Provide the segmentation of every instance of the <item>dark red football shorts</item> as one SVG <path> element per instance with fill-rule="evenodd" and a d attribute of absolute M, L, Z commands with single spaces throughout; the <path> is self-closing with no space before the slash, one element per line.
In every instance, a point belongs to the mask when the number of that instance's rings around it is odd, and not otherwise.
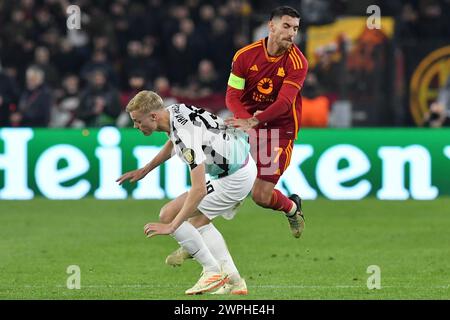
<path fill-rule="evenodd" d="M 279 136 L 279 134 L 274 134 L 272 128 L 272 132 L 267 130 L 259 130 L 250 132 L 250 137 L 251 153 L 253 158 L 256 162 L 258 171 L 257 178 L 276 184 L 289 165 L 293 149 L 293 140 Z"/>

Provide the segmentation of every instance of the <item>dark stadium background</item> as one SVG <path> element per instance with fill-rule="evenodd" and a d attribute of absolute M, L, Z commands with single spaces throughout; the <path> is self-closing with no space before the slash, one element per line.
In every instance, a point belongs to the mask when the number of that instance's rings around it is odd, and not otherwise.
<path fill-rule="evenodd" d="M 326 97 L 325 106 L 330 113 L 320 111 L 320 121 L 305 121 L 304 126 L 414 126 L 423 124 L 423 119 L 413 120 L 410 108 L 409 84 L 413 71 L 425 55 L 438 48 L 449 44 L 450 36 L 449 0 L 385 1 L 346 1 L 342 0 L 266 1 L 223 0 L 213 1 L 164 1 L 158 0 L 140 1 L 118 0 L 113 1 L 5 0 L 0 3 L 0 97 L 0 126 L 66 127 L 95 126 L 115 124 L 121 127 L 130 125 L 128 118 L 119 116 L 129 99 L 137 90 L 145 88 L 155 90 L 170 101 L 181 101 L 198 105 L 219 113 L 225 110 L 224 97 L 232 57 L 237 50 L 262 35 L 260 26 L 266 24 L 270 11 L 279 4 L 291 5 L 301 13 L 301 25 L 297 42 L 305 54 L 312 39 L 308 39 L 308 29 L 315 26 L 327 25 L 346 17 L 370 17 L 367 8 L 371 5 L 378 5 L 382 18 L 391 18 L 396 20 L 392 36 L 379 38 L 375 30 L 351 47 L 344 39 L 336 39 L 337 46 L 320 48 L 315 51 L 318 62 L 310 69 L 303 93 L 306 98 Z M 25 80 L 25 70 L 35 64 L 44 70 L 46 90 L 40 100 L 42 115 L 33 115 L 26 122 L 16 121 L 12 123 L 10 115 L 20 110 L 20 105 L 28 96 Z M 100 119 L 90 119 L 85 115 L 94 104 L 93 97 L 102 96 L 107 100 L 106 115 Z M 81 29 L 68 31 L 66 24 L 68 17 L 66 8 L 70 5 L 78 5 L 81 11 Z M 94 71 L 99 71 L 98 86 L 93 85 Z M 314 99 L 311 108 L 319 104 L 322 111 L 324 105 Z M 439 83 L 433 83 L 433 90 L 439 90 Z M 349 103 L 352 109 L 339 108 Z"/>

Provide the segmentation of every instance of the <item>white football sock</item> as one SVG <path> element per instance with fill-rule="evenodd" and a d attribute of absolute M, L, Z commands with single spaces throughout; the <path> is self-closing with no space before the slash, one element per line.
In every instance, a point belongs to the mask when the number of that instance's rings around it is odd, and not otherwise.
<path fill-rule="evenodd" d="M 240 275 L 238 271 L 230 254 L 224 239 L 220 232 L 218 231 L 212 223 L 206 225 L 198 228 L 198 230 L 203 238 L 205 243 L 215 258 L 223 268 L 223 271 L 228 274 L 228 277 L 231 283 L 237 283 L 240 279 Z"/>
<path fill-rule="evenodd" d="M 293 205 L 292 204 L 291 210 L 287 213 L 285 214 L 290 217 L 291 217 L 295 214 L 297 210 L 297 206 L 294 201 L 291 200 Z"/>
<path fill-rule="evenodd" d="M 179 244 L 194 258 L 203 266 L 203 270 L 207 272 L 220 272 L 220 266 L 206 245 L 202 237 L 197 229 L 193 226 L 189 222 L 185 221 L 171 234 Z"/>

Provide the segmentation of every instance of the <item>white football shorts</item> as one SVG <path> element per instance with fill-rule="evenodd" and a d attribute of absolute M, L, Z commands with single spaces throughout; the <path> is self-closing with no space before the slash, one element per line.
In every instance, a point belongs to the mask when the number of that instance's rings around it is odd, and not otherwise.
<path fill-rule="evenodd" d="M 207 188 L 208 194 L 203 198 L 198 207 L 198 210 L 211 220 L 218 216 L 223 216 L 224 218 L 229 220 L 233 218 L 237 211 L 237 210 L 251 191 L 257 176 L 257 168 L 255 163 L 250 154 L 249 159 L 246 165 L 230 175 L 219 179 L 210 180 L 207 184 Z"/>

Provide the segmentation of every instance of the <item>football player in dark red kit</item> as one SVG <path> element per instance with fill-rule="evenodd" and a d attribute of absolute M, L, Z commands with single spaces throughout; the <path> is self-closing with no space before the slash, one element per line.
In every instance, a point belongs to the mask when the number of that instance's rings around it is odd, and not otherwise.
<path fill-rule="evenodd" d="M 301 198 L 295 194 L 287 197 L 274 187 L 289 164 L 293 148 L 293 143 L 297 136 L 301 117 L 301 97 L 300 92 L 308 70 L 308 62 L 299 49 L 294 43 L 294 39 L 298 32 L 300 20 L 300 15 L 294 8 L 283 6 L 273 10 L 268 24 L 268 37 L 257 41 L 238 50 L 233 59 L 231 72 L 228 83 L 226 98 L 226 104 L 229 110 L 233 112 L 235 118 L 227 120 L 227 124 L 249 132 L 253 158 L 257 161 L 258 175 L 252 190 L 253 200 L 260 206 L 284 212 L 289 222 L 292 233 L 296 238 L 300 237 L 304 227 L 304 219 L 301 207 Z"/>

